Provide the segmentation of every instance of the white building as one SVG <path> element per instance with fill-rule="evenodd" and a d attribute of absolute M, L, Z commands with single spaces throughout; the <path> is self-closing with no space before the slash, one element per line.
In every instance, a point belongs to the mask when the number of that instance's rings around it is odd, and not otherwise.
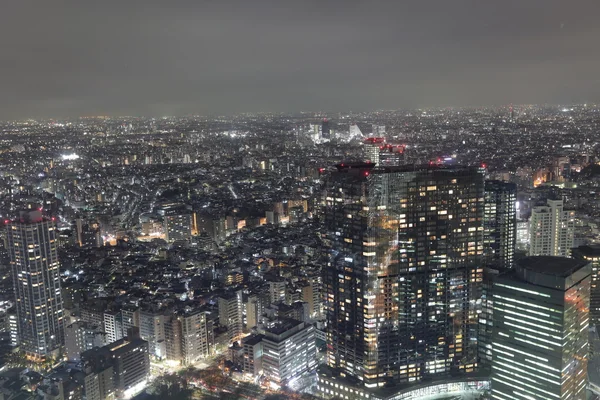
<path fill-rule="evenodd" d="M 214 349 L 213 326 L 212 322 L 208 317 L 208 312 L 196 310 L 179 316 L 178 318 L 181 324 L 182 338 L 181 336 L 182 362 L 185 365 L 190 365 L 200 359 L 208 357 L 213 353 Z"/>
<path fill-rule="evenodd" d="M 106 344 L 109 344 L 123 338 L 123 328 L 121 315 L 120 311 L 105 311 L 104 314 L 104 328 L 106 335 Z"/>
<path fill-rule="evenodd" d="M 288 319 L 281 321 L 272 327 L 264 330 L 262 341 L 262 369 L 265 376 L 269 378 L 272 383 L 280 386 L 287 385 L 295 379 L 307 373 L 315 370 L 317 365 L 315 338 L 315 329 L 313 325 L 308 325 L 303 322 Z"/>
<path fill-rule="evenodd" d="M 548 200 L 546 205 L 533 207 L 530 223 L 530 242 L 529 255 L 536 256 L 543 256 L 541 255 L 569 257 L 573 246 L 575 218 L 574 211 L 570 211 L 564 210 L 564 205 L 562 200 Z"/>
<path fill-rule="evenodd" d="M 236 341 L 242 333 L 243 328 L 242 299 L 242 291 L 241 290 L 234 292 L 225 294 L 219 297 L 218 303 L 219 315 L 219 325 L 227 327 L 230 341 Z"/>

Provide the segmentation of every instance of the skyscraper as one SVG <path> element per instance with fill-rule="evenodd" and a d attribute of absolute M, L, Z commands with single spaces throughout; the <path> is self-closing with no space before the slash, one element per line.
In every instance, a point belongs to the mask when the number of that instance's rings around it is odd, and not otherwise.
<path fill-rule="evenodd" d="M 326 139 L 330 139 L 330 124 L 327 118 L 323 118 L 322 123 L 321 132 L 322 130 L 322 138 Z"/>
<path fill-rule="evenodd" d="M 573 246 L 574 238 L 574 212 L 570 211 L 564 210 L 563 200 L 547 200 L 547 204 L 534 207 L 532 211 L 530 222 L 530 246 L 529 255 L 535 256 L 539 256 L 543 255 L 569 257 Z"/>
<path fill-rule="evenodd" d="M 387 382 L 414 382 L 446 375 L 452 372 L 470 372 L 476 368 L 476 301 L 481 283 L 483 243 L 484 183 L 483 171 L 479 168 L 411 166 L 376 168 L 372 163 L 338 164 L 328 183 L 325 213 L 326 238 L 331 248 L 329 265 L 324 269 L 323 284 L 327 322 L 328 365 L 331 369 L 356 378 L 367 388 L 383 386 Z"/>
<path fill-rule="evenodd" d="M 590 304 L 589 308 L 590 324 L 595 326 L 598 328 L 600 324 L 600 245 L 596 244 L 597 245 L 578 246 L 580 247 L 573 249 L 573 257 L 577 259 L 585 260 L 591 263 L 590 294 Z M 597 351 L 600 349 L 594 349 Z"/>
<path fill-rule="evenodd" d="M 405 149 L 405 145 L 394 145 L 386 143 L 385 137 L 369 137 L 363 142 L 364 148 L 363 155 L 366 160 L 379 166 L 397 166 L 406 164 Z"/>
<path fill-rule="evenodd" d="M 365 139 L 364 144 L 364 158 L 369 162 L 374 164 L 379 165 L 379 156 L 381 150 L 385 144 L 385 139 L 380 137 L 372 137 Z"/>
<path fill-rule="evenodd" d="M 57 232 L 53 219 L 43 217 L 41 211 L 28 211 L 21 212 L 19 218 L 7 224 L 7 237 L 9 258 L 12 269 L 21 348 L 31 357 L 41 359 L 53 352 L 63 343 L 64 335 L 63 329 L 64 317 L 57 250 Z"/>
<path fill-rule="evenodd" d="M 503 269 L 512 267 L 514 260 L 514 255 L 516 243 L 516 195 L 517 189 L 515 184 L 499 181 L 485 181 L 485 188 L 484 238 L 484 251 L 486 258 L 486 262 L 490 265 Z"/>
<path fill-rule="evenodd" d="M 492 374 L 492 398 L 500 400 L 511 399 L 586 399 L 588 353 L 589 293 L 591 268 L 588 261 L 557 257 L 542 256 L 525 258 L 517 262 L 515 270 L 509 271 L 495 279 L 493 292 L 494 302 L 494 328 Z"/>

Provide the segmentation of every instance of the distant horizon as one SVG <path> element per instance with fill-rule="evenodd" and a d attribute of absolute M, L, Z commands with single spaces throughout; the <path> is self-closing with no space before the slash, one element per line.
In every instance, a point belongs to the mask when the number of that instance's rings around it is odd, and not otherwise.
<path fill-rule="evenodd" d="M 255 112 L 247 111 L 232 113 L 187 114 L 169 115 L 125 115 L 91 115 L 69 116 L 31 117 L 17 119 L 0 119 L 0 123 L 34 121 L 58 121 L 78 119 L 122 119 L 129 118 L 141 119 L 188 118 L 200 117 L 205 118 L 228 117 L 235 117 L 245 115 L 285 115 L 314 114 L 315 118 L 319 117 L 334 118 L 333 116 L 337 114 L 346 114 L 350 115 L 375 113 L 410 112 L 426 110 L 467 110 L 488 109 L 492 110 L 507 109 L 512 106 L 515 109 L 528 107 L 547 108 L 572 107 L 600 107 L 600 103 L 572 102 L 574 103 L 540 103 L 518 104 L 489 105 L 473 106 L 442 106 L 420 107 L 412 108 L 406 107 L 395 109 L 381 109 L 338 111 L 257 111 Z"/>

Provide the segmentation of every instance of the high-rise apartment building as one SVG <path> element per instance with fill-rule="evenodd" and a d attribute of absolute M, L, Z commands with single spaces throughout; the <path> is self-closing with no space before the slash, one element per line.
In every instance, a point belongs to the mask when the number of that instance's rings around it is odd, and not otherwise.
<path fill-rule="evenodd" d="M 328 366 L 332 369 L 359 380 L 368 388 L 379 387 L 390 381 L 412 383 L 453 373 L 470 372 L 476 369 L 477 304 L 482 278 L 484 195 L 484 177 L 482 168 L 443 167 L 433 166 L 374 167 L 374 163 L 337 164 L 337 172 L 332 173 L 327 184 L 325 215 L 326 238 L 331 248 L 329 264 L 323 270 L 323 288 L 327 325 Z"/>
<path fill-rule="evenodd" d="M 242 290 L 226 293 L 220 296 L 218 300 L 219 320 L 219 325 L 227 327 L 230 342 L 239 340 L 240 336 L 243 332 L 242 298 Z"/>
<path fill-rule="evenodd" d="M 589 292 L 591 267 L 588 261 L 558 257 L 543 256 L 539 257 L 527 257 L 517 262 L 515 269 L 498 276 L 493 283 L 494 318 L 492 377 L 492 398 L 500 400 L 558 399 L 581 400 L 586 399 L 589 328 Z"/>
<path fill-rule="evenodd" d="M 19 336 L 21 347 L 30 357 L 42 358 L 56 350 L 64 342 L 64 314 L 62 298 L 58 255 L 57 254 L 57 232 L 53 218 L 44 218 L 39 210 L 21 212 L 19 218 L 7 224 L 7 238 L 8 250 L 13 277 Z"/>
<path fill-rule="evenodd" d="M 516 196 L 517 188 L 515 184 L 501 181 L 485 181 L 485 188 L 484 234 L 484 252 L 487 264 L 503 269 L 512 267 L 514 260 L 514 255 L 516 244 Z"/>
<path fill-rule="evenodd" d="M 122 339 L 124 336 L 122 319 L 122 315 L 120 311 L 105 311 L 104 314 L 104 329 L 106 333 L 106 344 L 109 344 L 118 340 Z"/>
<path fill-rule="evenodd" d="M 181 325 L 181 336 L 182 364 L 187 365 L 192 364 L 200 359 L 210 356 L 214 351 L 213 322 L 207 317 L 208 313 L 200 310 L 195 310 L 182 313 L 176 317 Z"/>
<path fill-rule="evenodd" d="M 165 359 L 178 362 L 184 365 L 190 365 L 199 360 L 207 357 L 214 353 L 215 348 L 213 328 L 213 322 L 209 317 L 209 313 L 201 310 L 184 310 L 186 311 L 175 312 L 165 316 L 164 328 L 165 334 Z"/>
<path fill-rule="evenodd" d="M 166 351 L 165 346 L 165 317 L 164 312 L 153 309 L 142 309 L 139 314 L 139 319 L 140 323 L 139 327 L 140 333 L 140 337 L 148 342 L 148 347 L 150 355 L 153 357 L 161 358 L 165 356 Z"/>
<path fill-rule="evenodd" d="M 543 256 L 541 255 L 569 257 L 573 246 L 574 238 L 574 230 L 575 218 L 574 211 L 565 210 L 563 200 L 547 200 L 547 204 L 534 207 L 531 215 L 529 232 L 530 236 L 530 244 L 529 255 L 536 256 Z"/>

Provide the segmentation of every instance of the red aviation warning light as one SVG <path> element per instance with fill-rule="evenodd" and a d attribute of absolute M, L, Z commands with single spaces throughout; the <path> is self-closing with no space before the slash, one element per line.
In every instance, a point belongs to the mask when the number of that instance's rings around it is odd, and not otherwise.
<path fill-rule="evenodd" d="M 370 173 L 367 171 L 365 171 L 364 174 L 365 177 L 368 177 Z"/>
<path fill-rule="evenodd" d="M 321 175 L 325 170 L 325 168 L 319 168 L 318 170 Z"/>

